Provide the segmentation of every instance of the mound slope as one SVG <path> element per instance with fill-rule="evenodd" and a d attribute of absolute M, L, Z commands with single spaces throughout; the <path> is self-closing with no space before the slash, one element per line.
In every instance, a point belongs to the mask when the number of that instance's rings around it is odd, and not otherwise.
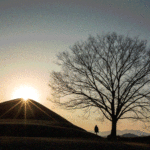
<path fill-rule="evenodd" d="M 18 136 L 39 137 L 87 137 L 91 137 L 91 136 L 95 137 L 96 136 L 92 134 L 87 132 L 81 128 L 78 127 L 74 125 L 62 117 L 46 107 L 35 101 L 30 99 L 26 101 L 22 99 L 14 99 L 16 100 L 5 101 L 7 102 L 0 103 L 0 135 L 3 136 Z"/>
<path fill-rule="evenodd" d="M 0 104 L 0 119 L 16 119 L 39 120 L 43 120 L 57 122 L 69 123 L 69 122 L 54 112 L 37 102 L 33 100 L 29 99 L 30 100 L 25 101 L 22 99 L 14 99 L 16 100 L 12 100 L 4 102 Z"/>

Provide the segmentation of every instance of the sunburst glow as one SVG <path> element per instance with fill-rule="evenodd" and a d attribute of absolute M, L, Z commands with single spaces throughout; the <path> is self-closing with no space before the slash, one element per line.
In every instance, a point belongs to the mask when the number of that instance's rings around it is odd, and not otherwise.
<path fill-rule="evenodd" d="M 18 88 L 14 91 L 13 95 L 13 99 L 19 98 L 23 98 L 25 100 L 30 99 L 37 100 L 38 102 L 39 96 L 37 90 L 32 87 L 28 86 L 22 86 Z"/>

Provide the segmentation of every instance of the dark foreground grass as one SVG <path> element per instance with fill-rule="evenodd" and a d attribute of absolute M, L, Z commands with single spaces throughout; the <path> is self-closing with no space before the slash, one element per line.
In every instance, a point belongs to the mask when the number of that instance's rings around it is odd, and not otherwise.
<path fill-rule="evenodd" d="M 71 138 L 49 138 L 31 137 L 0 137 L 0 149 L 3 150 L 15 149 L 16 150 L 27 150 L 31 149 L 38 150 L 78 150 L 150 150 L 150 145 L 146 144 L 142 144 L 126 142 L 116 141 L 112 142 L 108 141 L 105 139 L 100 139 L 98 140 L 78 138 L 75 139 Z"/>
<path fill-rule="evenodd" d="M 150 136 L 144 136 L 142 137 L 118 137 L 118 140 L 128 142 L 142 143 L 145 144 L 143 143 L 147 144 L 150 144 Z"/>

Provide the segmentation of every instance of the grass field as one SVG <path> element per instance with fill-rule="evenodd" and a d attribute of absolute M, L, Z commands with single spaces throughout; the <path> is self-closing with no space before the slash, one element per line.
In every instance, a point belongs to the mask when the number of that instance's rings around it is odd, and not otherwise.
<path fill-rule="evenodd" d="M 30 100 L 26 103 L 20 99 L 0 103 L 0 114 L 2 114 L 0 117 L 0 150 L 31 150 L 29 149 L 38 150 L 150 150 L 150 146 L 149 141 L 150 141 L 150 137 L 136 138 L 126 138 L 118 137 L 118 139 L 114 141 L 111 141 L 96 135 L 88 132 L 74 125 L 57 114 L 40 104 L 32 100 Z"/>
<path fill-rule="evenodd" d="M 12 149 L 19 150 L 17 149 L 24 150 L 30 149 L 43 150 L 79 150 L 114 150 L 150 150 L 150 145 L 145 143 L 140 143 L 130 142 L 124 141 L 126 142 L 121 141 L 117 141 L 111 142 L 112 141 L 107 141 L 107 139 L 99 139 L 95 140 L 91 139 L 75 138 L 57 138 L 31 137 L 0 137 L 0 149 L 3 150 Z"/>

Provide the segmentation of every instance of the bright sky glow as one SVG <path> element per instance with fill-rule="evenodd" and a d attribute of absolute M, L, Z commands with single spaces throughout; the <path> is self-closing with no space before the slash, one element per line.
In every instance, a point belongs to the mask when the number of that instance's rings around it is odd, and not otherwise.
<path fill-rule="evenodd" d="M 33 88 L 28 86 L 22 86 L 20 87 L 14 91 L 13 95 L 13 99 L 19 98 L 23 98 L 24 100 L 31 99 L 38 101 L 39 100 L 38 91 L 37 93 L 36 89 Z"/>
<path fill-rule="evenodd" d="M 150 2 L 146 0 L 94 0 L 40 0 L 1 0 L 0 3 L 0 102 L 18 98 L 22 98 L 26 99 L 28 98 L 36 100 L 64 117 L 71 122 L 87 130 L 92 130 L 97 123 L 101 131 L 105 131 L 110 130 L 111 123 L 105 121 L 102 123 L 96 120 L 95 114 L 91 115 L 87 120 L 77 116 L 82 116 L 79 110 L 72 113 L 66 110 L 59 109 L 46 99 L 50 97 L 50 89 L 48 85 L 50 78 L 49 76 L 51 71 L 59 71 L 60 68 L 54 63 L 56 60 L 56 55 L 60 52 L 68 50 L 69 52 L 69 47 L 78 41 L 85 41 L 88 37 L 90 35 L 94 36 L 98 34 L 102 35 L 108 32 L 116 32 L 123 35 L 128 35 L 132 37 L 136 36 L 140 36 L 141 39 L 146 39 L 150 46 Z M 118 129 L 122 130 L 125 129 L 143 129 L 137 123 L 133 124 L 133 122 L 123 121 L 118 122 Z"/>

